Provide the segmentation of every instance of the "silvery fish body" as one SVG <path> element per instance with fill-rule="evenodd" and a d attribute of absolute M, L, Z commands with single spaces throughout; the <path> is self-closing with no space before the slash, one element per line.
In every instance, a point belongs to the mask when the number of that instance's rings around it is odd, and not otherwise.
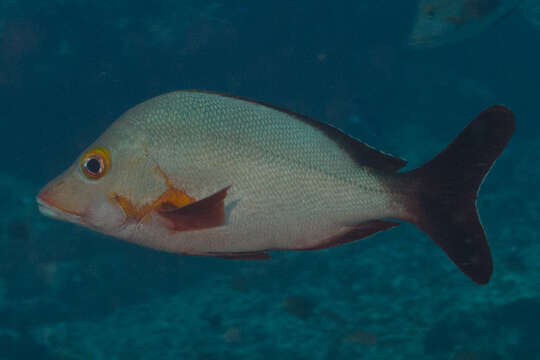
<path fill-rule="evenodd" d="M 45 187 L 37 197 L 40 208 L 44 214 L 81 224 L 116 237 L 155 249 L 184 254 L 263 259 L 268 257 L 268 250 L 297 249 L 321 249 L 352 241 L 398 225 L 397 219 L 414 223 L 434 239 L 460 268 L 475 281 L 485 284 L 491 275 L 491 257 L 475 208 L 476 193 L 484 175 L 505 146 L 513 130 L 513 116 L 509 110 L 497 105 L 481 113 L 444 152 L 424 166 L 409 172 L 397 172 L 406 162 L 378 151 L 327 125 L 270 105 L 215 93 L 192 91 L 179 91 L 153 98 L 126 112 L 93 144 L 79 157 L 73 166 Z M 455 157 L 465 157 L 463 164 L 455 164 Z M 448 197 L 461 200 L 456 203 L 448 203 Z M 459 211 L 465 218 L 455 218 L 455 211 Z"/>

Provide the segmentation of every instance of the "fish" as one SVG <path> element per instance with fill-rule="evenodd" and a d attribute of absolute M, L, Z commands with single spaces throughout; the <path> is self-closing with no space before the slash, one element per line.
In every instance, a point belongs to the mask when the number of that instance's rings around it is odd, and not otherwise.
<path fill-rule="evenodd" d="M 530 24 L 536 28 L 540 28 L 540 3 L 536 0 L 523 0 L 520 8 L 520 12 L 521 16 L 525 18 Z"/>
<path fill-rule="evenodd" d="M 515 125 L 512 111 L 502 105 L 495 105 L 481 112 L 444 151 L 422 166 L 408 171 L 399 171 L 407 164 L 406 160 L 378 151 L 332 126 L 297 113 L 262 102 L 209 91 L 184 90 L 164 94 L 143 102 L 124 113 L 62 173 L 47 184 L 38 194 L 36 200 L 42 215 L 77 224 L 117 238 L 156 250 L 187 255 L 262 260 L 270 258 L 269 251 L 326 249 L 367 237 L 407 222 L 414 224 L 434 240 L 457 266 L 476 283 L 484 284 L 489 281 L 493 267 L 488 243 L 476 209 L 477 193 L 483 179 L 512 136 Z"/>
<path fill-rule="evenodd" d="M 480 33 L 503 19 L 519 7 L 523 0 L 421 0 L 418 5 L 416 19 L 407 41 L 410 48 L 432 48 L 447 44 L 459 42 Z"/>

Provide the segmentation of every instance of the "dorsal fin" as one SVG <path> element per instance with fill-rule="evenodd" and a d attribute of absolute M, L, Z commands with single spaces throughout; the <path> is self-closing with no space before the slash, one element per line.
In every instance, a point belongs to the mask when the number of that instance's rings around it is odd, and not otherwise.
<path fill-rule="evenodd" d="M 183 92 L 190 92 L 216 95 L 253 103 L 282 112 L 311 126 L 322 132 L 336 143 L 351 156 L 359 166 L 365 166 L 389 172 L 394 172 L 402 168 L 407 164 L 406 160 L 384 153 L 348 135 L 339 129 L 325 123 L 310 118 L 304 115 L 285 109 L 264 102 L 218 92 L 202 90 L 186 90 Z"/>

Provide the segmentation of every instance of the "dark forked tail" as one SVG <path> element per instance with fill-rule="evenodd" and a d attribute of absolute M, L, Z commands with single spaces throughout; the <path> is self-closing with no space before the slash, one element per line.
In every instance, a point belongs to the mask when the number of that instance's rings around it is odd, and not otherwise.
<path fill-rule="evenodd" d="M 483 228 L 478 217 L 476 205 L 477 192 L 485 176 L 510 139 L 515 127 L 513 113 L 504 106 L 492 106 L 478 115 L 443 152 L 424 165 L 401 175 L 409 178 L 419 189 L 417 198 L 413 200 L 409 210 L 413 217 L 412 222 L 430 236 L 446 253 L 457 266 L 476 283 L 486 284 L 492 275 L 492 262 L 489 248 Z"/>

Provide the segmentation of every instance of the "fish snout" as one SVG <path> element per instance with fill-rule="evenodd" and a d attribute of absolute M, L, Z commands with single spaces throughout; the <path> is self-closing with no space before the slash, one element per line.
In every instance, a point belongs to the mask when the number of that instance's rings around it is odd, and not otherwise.
<path fill-rule="evenodd" d="M 36 197 L 36 203 L 37 201 L 39 211 L 44 215 L 48 217 L 54 218 L 76 223 L 81 223 L 82 213 L 77 211 L 74 203 L 75 199 L 68 192 L 64 191 L 64 181 L 60 180 L 61 181 L 53 181 L 48 184 L 40 191 Z"/>

